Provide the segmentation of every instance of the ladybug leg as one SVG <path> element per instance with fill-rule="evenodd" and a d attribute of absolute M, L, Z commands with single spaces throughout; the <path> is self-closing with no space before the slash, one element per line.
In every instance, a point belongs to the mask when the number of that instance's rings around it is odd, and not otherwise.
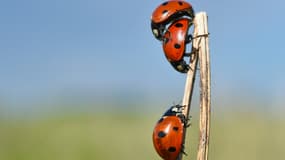
<path fill-rule="evenodd" d="M 192 116 L 191 116 L 187 118 L 185 125 L 186 128 L 190 127 L 192 124 L 191 122 Z"/>
<path fill-rule="evenodd" d="M 187 57 L 192 57 L 190 56 L 194 53 L 192 52 L 188 53 L 185 53 L 184 56 Z"/>
<path fill-rule="evenodd" d="M 183 123 L 184 123 L 184 128 L 187 128 L 191 126 L 191 122 L 189 121 L 192 119 L 188 118 L 186 119 L 185 119 Z"/>
<path fill-rule="evenodd" d="M 187 57 L 195 57 L 195 53 L 196 55 L 198 50 L 194 48 L 193 48 L 191 52 L 189 53 L 184 53 L 184 56 Z"/>
<path fill-rule="evenodd" d="M 192 42 L 193 38 L 193 36 L 191 34 L 187 36 L 185 42 L 187 44 Z"/>
<path fill-rule="evenodd" d="M 193 37 L 190 33 L 190 35 L 188 35 L 185 41 L 186 44 L 191 43 L 193 39 Z M 193 53 L 191 52 L 189 53 L 184 53 L 184 56 L 187 57 L 191 57 Z"/>
<path fill-rule="evenodd" d="M 183 105 L 176 105 L 176 108 L 180 110 L 177 110 L 178 115 L 177 113 L 177 115 L 182 121 L 184 125 L 184 128 L 187 128 L 191 126 L 191 123 L 187 123 L 191 120 L 191 115 L 190 118 L 186 118 L 186 117 L 183 113 L 182 115 L 182 110 L 187 106 L 185 105 L 181 106 Z"/>
<path fill-rule="evenodd" d="M 191 126 L 191 121 L 190 123 L 191 117 L 190 118 L 186 118 L 183 114 L 179 116 L 181 119 L 184 125 L 183 124 L 184 128 L 187 128 Z"/>
<path fill-rule="evenodd" d="M 178 115 L 177 115 L 181 120 L 183 124 L 184 128 L 187 128 L 191 126 L 191 123 L 187 123 L 190 121 L 190 118 L 186 118 L 184 114 L 180 114 Z"/>
<path fill-rule="evenodd" d="M 186 129 L 187 128 L 191 126 L 190 118 L 189 118 L 185 121 L 184 125 Z"/>
<path fill-rule="evenodd" d="M 188 155 L 185 151 L 185 146 L 186 145 L 182 144 L 181 153 L 187 156 Z"/>
<path fill-rule="evenodd" d="M 190 57 L 190 63 L 192 63 L 194 59 L 196 59 L 198 55 L 198 49 L 192 48 L 192 51 L 189 53 L 184 53 L 185 58 L 186 57 Z"/>

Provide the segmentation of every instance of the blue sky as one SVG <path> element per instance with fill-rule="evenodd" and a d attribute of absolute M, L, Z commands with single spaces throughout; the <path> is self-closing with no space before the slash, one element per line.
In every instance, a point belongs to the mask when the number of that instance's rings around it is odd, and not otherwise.
<path fill-rule="evenodd" d="M 98 94 L 108 94 L 114 92 L 133 93 L 137 92 L 152 96 L 161 94 L 169 98 L 174 97 L 171 101 L 179 99 L 183 91 L 185 76 L 174 71 L 165 59 L 160 43 L 153 37 L 150 27 L 150 17 L 153 10 L 164 1 L 154 0 L 146 0 L 142 1 L 134 0 L 109 1 L 73 0 L 30 0 L 24 1 L 16 0 L 0 1 L 0 97 L 6 101 L 16 102 L 35 100 L 44 97 L 70 91 L 92 91 Z M 264 2 L 256 0 L 250 0 L 229 1 L 224 0 L 210 1 L 193 0 L 188 2 L 192 4 L 196 12 L 206 11 L 209 17 L 210 47 L 212 66 L 212 75 L 213 95 L 220 98 L 225 94 L 234 96 L 245 95 L 260 97 L 267 97 L 268 103 L 284 102 L 282 93 L 285 88 L 284 59 L 284 34 L 285 23 L 284 18 L 285 2 L 281 0 L 275 0 Z"/>

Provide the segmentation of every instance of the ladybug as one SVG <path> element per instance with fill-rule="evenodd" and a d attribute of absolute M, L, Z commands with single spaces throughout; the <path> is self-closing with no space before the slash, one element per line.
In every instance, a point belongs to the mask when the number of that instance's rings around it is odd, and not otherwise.
<path fill-rule="evenodd" d="M 153 35 L 159 40 L 162 40 L 162 36 L 165 30 L 165 27 L 171 22 L 179 18 L 183 17 L 187 17 L 191 20 L 193 21 L 194 17 L 194 11 L 191 4 L 185 1 L 181 0 L 170 0 L 172 1 L 167 1 L 158 6 L 153 12 L 151 18 L 151 26 Z"/>
<path fill-rule="evenodd" d="M 155 149 L 159 155 L 159 156 L 165 160 L 176 160 L 178 157 L 180 153 L 184 153 L 183 140 L 184 128 L 187 127 L 187 120 L 183 114 L 182 115 L 182 110 L 183 106 L 179 105 L 174 105 L 167 110 L 160 119 L 155 126 L 152 137 L 153 139 L 153 144 Z"/>
<path fill-rule="evenodd" d="M 183 60 L 184 56 L 190 56 L 190 54 L 186 54 L 186 44 L 191 42 L 193 36 L 189 35 L 188 36 L 188 31 L 190 20 L 185 18 L 184 18 L 177 20 L 170 25 L 167 30 L 163 36 L 163 47 L 164 53 L 167 59 L 171 64 L 178 72 L 185 73 L 189 70 L 189 65 Z"/>
<path fill-rule="evenodd" d="M 190 54 L 186 54 L 186 44 L 191 42 L 192 36 L 188 34 L 189 25 L 190 25 L 189 19 L 183 18 L 176 21 L 169 26 L 167 30 L 163 36 L 163 50 L 165 55 L 167 59 L 170 63 L 178 72 L 185 73 L 189 70 L 189 65 L 183 60 L 184 56 L 190 56 Z"/>

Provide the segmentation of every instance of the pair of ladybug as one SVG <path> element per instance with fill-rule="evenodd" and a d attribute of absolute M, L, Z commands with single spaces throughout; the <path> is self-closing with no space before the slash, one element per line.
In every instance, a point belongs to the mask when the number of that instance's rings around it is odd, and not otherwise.
<path fill-rule="evenodd" d="M 190 55 L 185 53 L 186 51 L 186 44 L 191 43 L 192 36 L 188 35 L 188 31 L 192 24 L 194 17 L 194 12 L 191 4 L 181 0 L 170 0 L 172 1 L 167 1 L 163 3 L 156 8 L 152 14 L 151 19 L 151 24 L 152 32 L 156 39 L 160 40 L 163 44 L 163 48 L 165 55 L 167 59 L 177 72 L 186 73 L 189 69 L 189 65 L 185 62 L 184 57 Z"/>
<path fill-rule="evenodd" d="M 160 119 L 155 126 L 152 137 L 153 138 L 153 142 L 155 149 L 162 159 L 167 160 L 177 160 L 177 159 L 181 153 L 184 153 L 184 148 L 183 139 L 185 128 L 189 126 L 188 123 L 187 125 L 188 119 L 182 113 L 184 106 L 179 105 L 175 105 L 170 107 L 163 115 Z"/>

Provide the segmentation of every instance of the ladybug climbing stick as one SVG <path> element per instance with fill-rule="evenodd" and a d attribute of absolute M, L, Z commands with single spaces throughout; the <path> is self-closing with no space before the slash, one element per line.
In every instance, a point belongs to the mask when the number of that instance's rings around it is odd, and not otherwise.
<path fill-rule="evenodd" d="M 155 149 L 162 159 L 167 160 L 176 160 L 180 153 L 186 153 L 184 152 L 183 139 L 183 132 L 186 130 L 183 128 L 187 127 L 187 118 L 182 114 L 182 110 L 186 107 L 185 106 L 177 105 L 173 105 L 166 111 L 158 121 L 155 126 L 153 133 L 153 144 L 155 148 Z"/>
<path fill-rule="evenodd" d="M 187 77 L 185 87 L 184 95 L 182 103 L 185 107 L 183 113 L 185 117 L 189 117 L 190 107 L 193 89 L 195 78 L 197 67 L 197 63 L 199 59 L 200 71 L 200 126 L 199 124 L 200 130 L 200 137 L 197 158 L 197 160 L 208 160 L 209 137 L 210 121 L 210 64 L 208 42 L 208 34 L 209 36 L 207 25 L 207 17 L 206 13 L 202 12 L 195 15 L 194 24 L 194 36 L 192 44 L 192 51 L 194 51 L 190 60 L 190 65 L 189 63 L 190 68 L 187 73 Z M 183 143 L 185 142 L 186 134 L 186 127 L 185 129 L 183 139 Z M 178 160 L 182 160 L 183 154 L 180 154 Z"/>

